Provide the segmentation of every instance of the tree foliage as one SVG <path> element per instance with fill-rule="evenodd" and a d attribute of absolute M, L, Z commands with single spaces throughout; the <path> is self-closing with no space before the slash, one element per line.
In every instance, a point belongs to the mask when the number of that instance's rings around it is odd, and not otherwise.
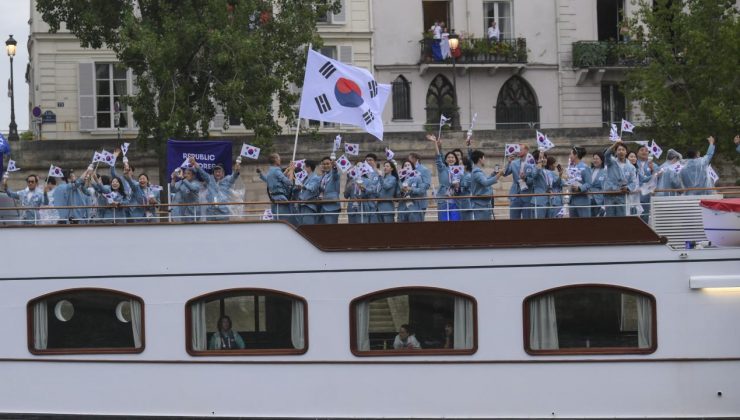
<path fill-rule="evenodd" d="M 208 138 L 208 128 L 219 108 L 228 116 L 240 118 L 245 127 L 254 129 L 258 143 L 265 144 L 280 131 L 278 119 L 294 119 L 297 96 L 290 87 L 301 86 L 305 64 L 305 46 L 310 43 L 320 44 L 315 25 L 318 19 L 330 11 L 338 12 L 336 0 L 315 1 L 307 0 L 37 0 L 37 9 L 55 33 L 63 26 L 79 39 L 83 47 L 110 48 L 124 66 L 131 68 L 135 77 L 136 91 L 127 101 L 139 126 L 139 139 Z"/>
<path fill-rule="evenodd" d="M 739 129 L 740 107 L 737 96 L 740 92 L 740 31 L 739 12 L 735 0 L 639 0 L 637 14 L 627 22 L 633 40 L 642 41 L 642 48 L 630 47 L 629 55 L 647 65 L 634 67 L 629 73 L 625 85 L 627 97 L 638 101 L 650 124 L 662 141 L 671 142 L 674 147 L 697 147 L 706 145 L 705 138 L 710 134 L 718 138 L 720 150 L 730 151 L 734 146 L 732 139 Z"/>

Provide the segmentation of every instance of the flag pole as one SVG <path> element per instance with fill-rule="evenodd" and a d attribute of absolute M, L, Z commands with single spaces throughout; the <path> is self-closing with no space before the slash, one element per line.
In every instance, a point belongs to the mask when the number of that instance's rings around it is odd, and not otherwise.
<path fill-rule="evenodd" d="M 300 114 L 300 104 L 299 107 L 299 114 L 297 119 L 295 139 L 294 140 L 294 147 L 291 162 L 294 162 L 296 157 L 298 137 L 299 136 L 300 122 L 301 121 Z M 312 43 L 308 43 L 307 56 L 307 61 L 308 59 L 308 55 L 312 49 Z M 299 98 L 299 104 L 301 103 L 302 99 L 303 90 L 302 88 L 301 93 L 301 94 Z"/>

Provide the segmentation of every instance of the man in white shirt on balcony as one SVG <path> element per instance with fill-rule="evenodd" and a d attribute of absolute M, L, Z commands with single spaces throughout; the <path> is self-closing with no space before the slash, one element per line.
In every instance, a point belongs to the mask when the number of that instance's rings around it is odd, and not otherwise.
<path fill-rule="evenodd" d="M 495 20 L 491 20 L 489 28 L 487 33 L 489 42 L 498 42 L 500 37 L 500 32 L 498 28 L 497 27 L 496 22 Z"/>

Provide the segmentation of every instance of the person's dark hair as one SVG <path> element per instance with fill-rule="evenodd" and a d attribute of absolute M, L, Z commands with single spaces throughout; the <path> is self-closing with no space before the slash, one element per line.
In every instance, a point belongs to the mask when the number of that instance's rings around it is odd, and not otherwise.
<path fill-rule="evenodd" d="M 269 163 L 272 165 L 276 164 L 279 157 L 279 154 L 275 153 L 271 153 L 269 156 Z"/>
<path fill-rule="evenodd" d="M 603 169 L 604 165 L 604 158 L 605 160 L 604 153 L 602 152 L 597 152 L 592 155 L 593 156 L 599 156 L 600 160 L 601 158 L 602 166 L 601 166 Z M 592 161 L 591 168 L 594 168 L 593 162 Z"/>
<path fill-rule="evenodd" d="M 456 148 L 451 151 L 457 155 L 459 154 L 460 157 L 464 157 L 465 156 L 461 149 L 457 148 Z"/>
<path fill-rule="evenodd" d="M 229 324 L 229 329 L 231 329 L 233 325 L 231 318 L 229 316 L 223 315 L 225 316 L 222 316 L 218 319 L 216 327 L 217 331 L 221 332 L 221 321 L 223 320 L 227 320 Z"/>
<path fill-rule="evenodd" d="M 402 162 L 401 167 L 402 169 L 406 162 L 407 162 L 411 165 L 412 169 L 415 169 L 415 164 L 408 159 L 404 159 Z"/>
<path fill-rule="evenodd" d="M 101 176 L 100 177 L 101 183 L 104 185 L 110 185 L 111 177 L 107 175 L 103 175 Z"/>
<path fill-rule="evenodd" d="M 57 183 L 56 178 L 52 177 L 50 177 L 47 182 L 49 184 L 53 185 L 57 185 Z M 33 176 L 35 176 L 34 174 Z"/>
<path fill-rule="evenodd" d="M 137 179 L 142 176 L 144 176 L 146 178 L 147 182 L 147 185 L 150 181 L 148 175 L 146 173 L 142 172 L 143 173 L 140 173 L 138 177 L 137 178 Z"/>
<path fill-rule="evenodd" d="M 121 178 L 116 176 L 111 179 L 111 191 L 115 191 L 122 195 L 120 196 L 126 197 L 125 189 L 124 186 L 123 182 Z M 118 181 L 119 185 L 118 189 L 113 189 L 112 184 L 112 180 L 114 179 Z"/>
<path fill-rule="evenodd" d="M 556 161 L 555 157 L 549 156 L 546 159 L 546 169 L 550 170 L 554 170 Z"/>
<path fill-rule="evenodd" d="M 412 328 L 409 324 L 403 324 L 399 327 L 404 329 L 409 333 L 407 334 L 412 335 L 414 332 Z"/>
<path fill-rule="evenodd" d="M 472 164 L 471 160 L 467 157 L 463 157 L 463 162 L 461 163 L 465 166 L 465 170 L 469 172 L 472 172 Z"/>
<path fill-rule="evenodd" d="M 314 171 L 316 166 L 316 162 L 312 160 L 306 160 L 304 164 L 305 166 L 310 168 L 312 172 Z"/>
<path fill-rule="evenodd" d="M 322 163 L 326 160 L 332 161 L 330 160 L 332 159 L 328 156 L 324 156 L 326 157 L 322 157 L 320 161 Z"/>
<path fill-rule="evenodd" d="M 378 158 L 376 154 L 374 153 L 369 153 L 365 155 L 366 160 L 367 158 L 371 158 L 377 162 Z"/>
<path fill-rule="evenodd" d="M 644 148 L 647 150 L 648 150 L 648 146 L 644 144 L 639 144 L 637 150 L 638 152 Z"/>
<path fill-rule="evenodd" d="M 624 148 L 626 152 L 627 156 L 629 153 L 629 148 L 622 142 L 618 142 L 616 146 L 614 150 L 615 150 L 615 152 L 620 148 Z"/>
<path fill-rule="evenodd" d="M 62 175 L 61 179 L 66 183 L 70 178 L 74 170 L 68 169 L 64 170 L 62 170 Z"/>
<path fill-rule="evenodd" d="M 411 152 L 410 154 L 409 152 L 409 157 L 410 157 L 418 161 L 422 159 L 421 158 L 419 154 L 415 152 Z"/>
<path fill-rule="evenodd" d="M 540 155 L 540 150 L 536 150 L 532 152 L 532 157 L 534 158 L 535 162 L 539 161 Z M 546 152 L 544 155 L 547 158 Z"/>
<path fill-rule="evenodd" d="M 587 153 L 585 148 L 578 146 L 574 146 L 572 149 L 578 158 L 578 159 L 582 159 L 586 154 Z"/>
<path fill-rule="evenodd" d="M 392 169 L 391 174 L 393 176 L 397 179 L 399 179 L 398 171 L 397 170 L 396 166 L 393 161 L 387 160 L 383 164 L 387 163 L 390 165 Z"/>
<path fill-rule="evenodd" d="M 32 178 L 34 178 L 35 182 L 38 184 L 38 182 L 39 180 L 37 175 L 35 174 L 31 174 L 26 177 L 26 181 L 27 181 Z M 52 179 L 54 178 L 49 178 Z"/>
<path fill-rule="evenodd" d="M 485 156 L 484 152 L 483 152 L 479 150 L 474 150 L 471 154 L 471 156 L 470 156 L 473 163 L 474 164 L 478 164 L 483 157 Z"/>
<path fill-rule="evenodd" d="M 697 151 L 693 149 L 689 149 L 688 151 L 687 149 L 686 155 L 687 159 L 693 159 L 697 157 Z"/>
<path fill-rule="evenodd" d="M 443 163 L 447 166 L 449 166 L 447 163 L 447 156 L 451 155 L 455 158 L 455 162 L 454 165 L 458 165 L 460 164 L 457 156 L 454 152 L 455 151 L 450 151 L 445 154 Z"/>
<path fill-rule="evenodd" d="M 627 155 L 626 156 L 628 159 L 629 157 L 629 156 L 634 154 L 636 159 L 637 157 L 637 153 L 634 151 L 628 151 Z"/>

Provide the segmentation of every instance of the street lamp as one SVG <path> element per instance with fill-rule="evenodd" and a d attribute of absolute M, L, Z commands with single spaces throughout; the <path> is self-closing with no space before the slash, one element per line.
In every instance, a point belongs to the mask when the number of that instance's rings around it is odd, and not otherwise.
<path fill-rule="evenodd" d="M 456 85 L 456 61 L 455 52 L 459 45 L 459 36 L 454 33 L 454 29 L 452 29 L 449 38 L 450 55 L 451 55 L 453 67 L 453 97 L 454 101 L 453 130 L 461 130 L 459 115 L 458 100 Z"/>
<path fill-rule="evenodd" d="M 14 89 L 13 66 L 13 59 L 16 53 L 17 41 L 14 39 L 12 33 L 9 38 L 6 42 L 6 48 L 8 55 L 10 58 L 10 82 L 11 104 L 11 119 L 9 127 L 9 132 L 8 141 L 18 141 L 19 137 L 17 129 L 17 125 L 15 121 L 14 100 Z"/>

